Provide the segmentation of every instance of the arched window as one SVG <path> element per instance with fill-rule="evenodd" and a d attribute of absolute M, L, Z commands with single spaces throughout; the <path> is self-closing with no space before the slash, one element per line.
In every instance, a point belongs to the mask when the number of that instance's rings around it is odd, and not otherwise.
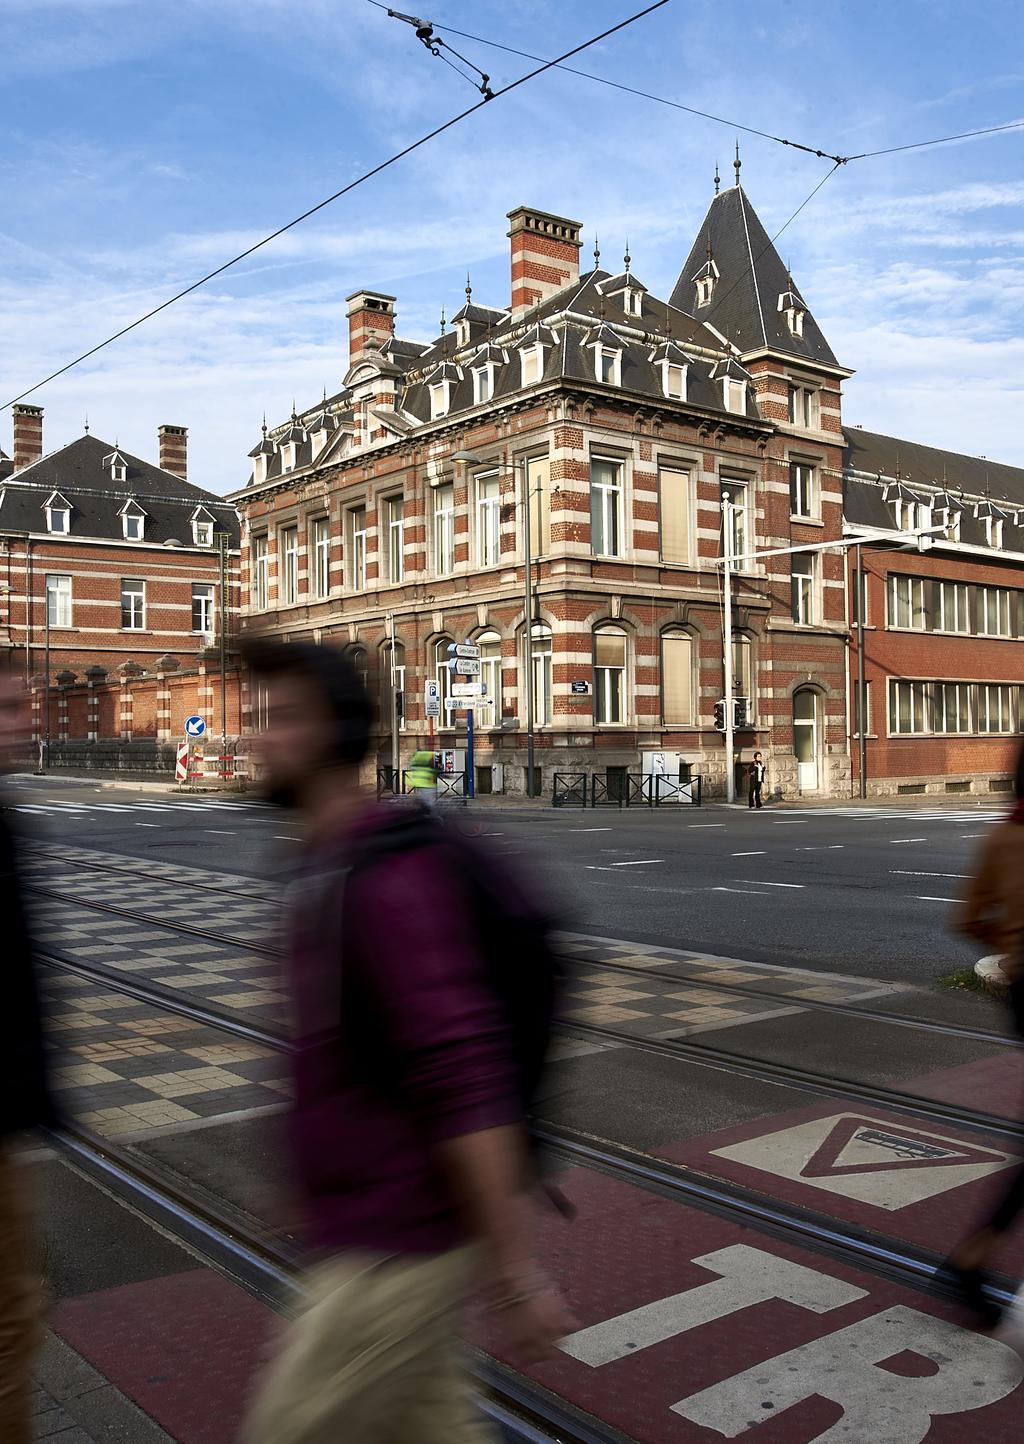
<path fill-rule="evenodd" d="M 349 645 L 346 649 L 346 654 L 364 688 L 368 689 L 368 657 L 366 648 L 360 645 Z"/>
<path fill-rule="evenodd" d="M 618 627 L 603 626 L 596 629 L 593 635 L 593 665 L 594 721 L 599 724 L 620 723 L 626 720 L 626 673 L 627 641 L 625 632 Z"/>
<path fill-rule="evenodd" d="M 552 638 L 550 629 L 544 622 L 534 622 L 531 629 L 530 660 L 533 682 L 534 720 L 536 725 L 551 724 L 553 714 L 552 693 Z M 525 683 L 520 690 L 520 717 L 525 726 L 526 714 Z"/>
<path fill-rule="evenodd" d="M 478 711 L 480 725 L 486 727 L 499 726 L 501 719 L 502 693 L 502 673 L 501 640 L 498 632 L 488 631 L 477 637 L 476 641 L 480 649 L 481 679 L 485 687 L 484 704 Z"/>
<path fill-rule="evenodd" d="M 399 729 L 405 726 L 405 645 L 398 641 L 392 643 L 389 639 L 381 649 L 381 720 L 383 731 L 390 732 L 393 725 L 393 691 L 396 695 L 395 702 Z"/>
<path fill-rule="evenodd" d="M 736 699 L 746 699 L 746 716 L 749 721 L 755 716 L 755 685 L 752 644 L 750 638 L 740 633 L 733 633 L 733 692 Z"/>
<path fill-rule="evenodd" d="M 662 633 L 661 642 L 661 668 L 662 720 L 665 725 L 691 725 L 693 720 L 693 638 L 689 633 L 679 629 L 671 629 Z"/>
<path fill-rule="evenodd" d="M 451 715 L 445 705 L 445 701 L 450 695 L 451 671 L 447 665 L 449 658 L 448 647 L 452 639 L 443 635 L 433 646 L 433 675 L 437 682 L 441 710 L 438 722 L 439 727 L 449 726 L 451 722 Z"/>

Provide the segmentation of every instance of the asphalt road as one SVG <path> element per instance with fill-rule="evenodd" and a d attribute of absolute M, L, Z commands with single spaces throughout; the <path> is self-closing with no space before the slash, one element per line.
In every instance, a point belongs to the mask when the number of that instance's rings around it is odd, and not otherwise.
<path fill-rule="evenodd" d="M 488 804 L 470 816 L 495 848 L 531 868 L 557 900 L 567 926 L 605 936 L 703 950 L 720 955 L 926 984 L 976 960 L 980 951 L 950 932 L 955 903 L 963 896 L 975 851 L 999 810 L 991 807 L 899 806 L 765 809 L 759 817 L 743 808 L 664 809 L 659 812 L 514 810 Z M 8 800 L 22 810 L 22 824 L 45 838 L 196 866 L 263 876 L 285 876 L 298 850 L 298 829 L 292 819 L 250 799 L 177 798 L 168 791 L 116 790 L 58 779 L 24 778 L 8 782 Z"/>

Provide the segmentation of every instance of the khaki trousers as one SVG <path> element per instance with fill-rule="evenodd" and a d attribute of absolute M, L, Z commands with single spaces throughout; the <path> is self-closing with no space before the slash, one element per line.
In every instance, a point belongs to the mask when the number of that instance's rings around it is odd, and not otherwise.
<path fill-rule="evenodd" d="M 291 1326 L 242 1436 L 246 1444 L 491 1444 L 492 1437 L 471 1396 L 457 1333 L 457 1313 L 471 1272 L 471 1250 L 463 1249 L 440 1255 L 383 1257 L 367 1253 L 346 1254 L 315 1269 L 307 1280 L 305 1311 Z"/>
<path fill-rule="evenodd" d="M 30 1404 L 32 1360 L 37 1341 L 41 1299 L 41 1290 L 27 1223 L 27 1209 L 19 1167 L 13 1158 L 10 1146 L 0 1140 L 0 1439 L 5 1444 L 31 1444 Z"/>

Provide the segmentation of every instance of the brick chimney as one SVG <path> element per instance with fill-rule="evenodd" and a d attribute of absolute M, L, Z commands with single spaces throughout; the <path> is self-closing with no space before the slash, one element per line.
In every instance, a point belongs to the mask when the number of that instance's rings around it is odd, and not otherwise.
<path fill-rule="evenodd" d="M 394 333 L 395 319 L 395 296 L 365 291 L 358 291 L 347 298 L 347 311 L 349 326 L 349 361 L 350 367 L 372 350 L 379 350 Z"/>
<path fill-rule="evenodd" d="M 537 302 L 545 300 L 578 281 L 580 272 L 579 254 L 581 247 L 580 235 L 581 223 L 520 206 L 507 214 L 511 224 L 508 234 L 511 240 L 511 305 L 513 317 L 517 318 Z"/>
<path fill-rule="evenodd" d="M 19 403 L 12 406 L 13 428 L 13 470 L 17 471 L 40 459 L 43 453 L 42 429 L 43 423 L 43 407 Z"/>
<path fill-rule="evenodd" d="M 159 457 L 159 465 L 161 469 L 176 475 L 183 480 L 187 479 L 187 427 L 165 424 L 158 427 Z"/>

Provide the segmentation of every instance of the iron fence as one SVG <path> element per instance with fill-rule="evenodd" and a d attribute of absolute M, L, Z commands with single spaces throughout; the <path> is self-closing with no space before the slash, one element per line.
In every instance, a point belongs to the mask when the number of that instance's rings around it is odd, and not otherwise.
<path fill-rule="evenodd" d="M 587 804 L 587 773 L 555 773 L 553 778 L 552 807 L 578 806 L 584 808 Z"/>

